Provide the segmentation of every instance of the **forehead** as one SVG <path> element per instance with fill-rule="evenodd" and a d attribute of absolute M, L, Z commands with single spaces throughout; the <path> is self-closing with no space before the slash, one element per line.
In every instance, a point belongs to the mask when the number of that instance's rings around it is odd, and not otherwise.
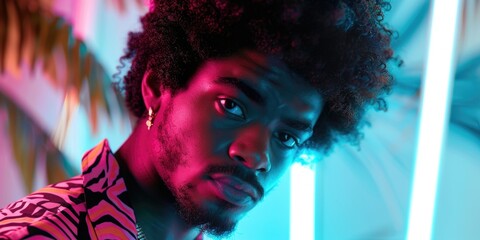
<path fill-rule="evenodd" d="M 300 118 L 310 123 L 307 125 L 314 125 L 320 114 L 323 104 L 321 96 L 315 88 L 309 83 L 291 71 L 280 61 L 274 58 L 263 55 L 253 51 L 243 51 L 229 57 L 208 60 L 201 66 L 188 85 L 186 90 L 214 89 L 233 88 L 259 105 L 265 110 L 265 116 L 272 114 L 283 118 L 296 119 Z"/>
<path fill-rule="evenodd" d="M 279 107 L 288 107 L 287 104 L 298 110 L 306 109 L 320 109 L 322 105 L 322 98 L 316 89 L 304 79 L 288 69 L 289 68 L 276 58 L 263 55 L 253 51 L 243 51 L 239 53 L 229 57 L 218 59 L 209 60 L 200 68 L 199 73 L 201 77 L 201 81 L 209 81 L 212 83 L 222 83 L 218 79 L 223 77 L 232 78 L 243 83 L 259 92 L 262 97 L 271 101 Z"/>

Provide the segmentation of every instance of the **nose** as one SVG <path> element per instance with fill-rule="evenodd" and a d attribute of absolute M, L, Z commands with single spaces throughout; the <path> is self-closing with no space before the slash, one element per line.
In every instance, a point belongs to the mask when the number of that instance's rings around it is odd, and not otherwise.
<path fill-rule="evenodd" d="M 270 154 L 269 155 L 270 130 L 266 127 L 259 124 L 248 127 L 243 130 L 238 134 L 236 138 L 232 143 L 229 148 L 229 155 L 231 159 L 241 162 L 245 166 L 253 170 L 257 173 L 265 173 L 270 171 L 271 167 Z"/>

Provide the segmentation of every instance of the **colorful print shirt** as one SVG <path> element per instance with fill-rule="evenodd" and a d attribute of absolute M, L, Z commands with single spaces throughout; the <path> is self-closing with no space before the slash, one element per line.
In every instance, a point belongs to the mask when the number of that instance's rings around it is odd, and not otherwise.
<path fill-rule="evenodd" d="M 107 140 L 104 141 L 85 154 L 82 160 L 82 174 L 65 181 L 50 185 L 18 201 L 12 203 L 0 210 L 0 239 L 23 239 L 27 238 L 40 239 L 136 239 L 137 235 L 135 215 L 127 193 L 125 182 L 119 173 L 119 165 L 109 147 Z"/>

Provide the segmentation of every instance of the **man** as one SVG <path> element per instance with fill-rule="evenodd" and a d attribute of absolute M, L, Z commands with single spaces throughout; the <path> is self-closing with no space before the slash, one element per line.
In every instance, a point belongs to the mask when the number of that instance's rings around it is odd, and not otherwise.
<path fill-rule="evenodd" d="M 204 232 L 223 236 L 233 231 L 237 222 L 270 191 L 295 160 L 300 148 L 314 148 L 326 152 L 342 136 L 356 143 L 361 135 L 358 125 L 367 106 L 372 105 L 380 109 L 386 109 L 382 95 L 390 89 L 391 78 L 384 64 L 393 56 L 389 45 L 390 33 L 381 22 L 383 15 L 382 8 L 389 5 L 381 1 L 228 1 L 224 0 L 184 1 L 170 1 L 154 0 L 148 14 L 142 18 L 143 31 L 130 34 L 127 50 L 121 61 L 131 61 L 131 68 L 121 83 L 128 107 L 139 119 L 131 135 L 114 155 L 105 141 L 87 153 L 82 160 L 83 175 L 44 188 L 0 211 L 0 236 L 12 239 L 41 236 L 56 238 L 131 239 L 136 238 L 159 239 L 201 239 Z"/>

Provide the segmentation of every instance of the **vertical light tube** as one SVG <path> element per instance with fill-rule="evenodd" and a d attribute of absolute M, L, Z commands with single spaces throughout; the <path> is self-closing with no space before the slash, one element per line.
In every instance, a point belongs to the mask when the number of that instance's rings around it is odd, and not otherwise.
<path fill-rule="evenodd" d="M 442 150 L 444 139 L 444 133 L 447 128 L 450 110 L 453 77 L 455 72 L 454 61 L 458 20 L 461 7 L 461 0 L 434 0 L 432 7 L 432 18 L 426 69 L 422 89 L 422 97 L 416 156 L 412 187 L 407 235 L 408 240 L 420 240 L 431 239 L 433 225 L 438 173 L 442 155 Z"/>
<path fill-rule="evenodd" d="M 297 163 L 292 166 L 291 173 L 290 218 L 290 239 L 293 240 L 299 239 L 306 240 L 314 240 L 315 234 L 315 165 L 310 166 L 303 166 Z"/>

